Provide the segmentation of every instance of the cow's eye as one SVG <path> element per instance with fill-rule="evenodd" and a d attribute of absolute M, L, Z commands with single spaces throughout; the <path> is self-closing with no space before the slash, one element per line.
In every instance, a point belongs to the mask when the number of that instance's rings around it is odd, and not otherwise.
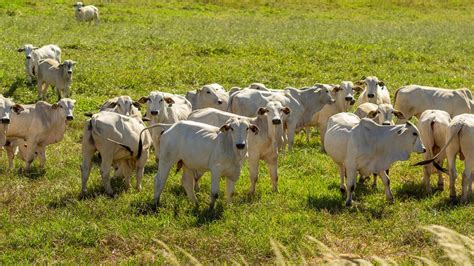
<path fill-rule="evenodd" d="M 210 94 L 210 91 L 205 92 L 208 94 Z"/>
<path fill-rule="evenodd" d="M 163 98 L 162 100 L 161 98 L 159 102 L 163 102 Z"/>
<path fill-rule="evenodd" d="M 418 136 L 418 134 L 419 133 L 415 132 L 414 131 L 413 136 Z"/>

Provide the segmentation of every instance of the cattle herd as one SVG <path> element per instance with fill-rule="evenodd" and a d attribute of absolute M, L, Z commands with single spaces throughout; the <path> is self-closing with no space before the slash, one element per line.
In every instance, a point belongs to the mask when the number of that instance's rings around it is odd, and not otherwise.
<path fill-rule="evenodd" d="M 375 187 L 377 176 L 383 181 L 387 201 L 394 201 L 390 188 L 389 169 L 394 162 L 408 160 L 411 153 L 424 153 L 424 161 L 417 163 L 424 166 L 423 182 L 427 192 L 431 192 L 430 174 L 438 172 L 438 189 L 444 189 L 442 172 L 448 171 L 450 179 L 450 196 L 455 198 L 456 162 L 457 154 L 464 163 L 461 200 L 466 203 L 472 191 L 472 172 L 474 165 L 474 103 L 470 89 L 455 90 L 415 85 L 404 86 L 395 91 L 394 104 L 392 104 L 387 86 L 375 76 L 369 76 L 355 82 L 344 81 L 339 84 L 320 84 L 300 89 L 288 87 L 282 90 L 269 89 L 264 84 L 254 83 L 245 88 L 234 87 L 227 91 L 218 83 L 208 84 L 183 96 L 155 90 L 135 101 L 129 96 L 120 96 L 107 100 L 84 124 L 82 143 L 82 194 L 86 192 L 94 154 L 99 153 L 102 182 L 107 194 L 114 195 L 110 181 L 111 169 L 114 177 L 123 178 L 128 190 L 132 173 L 136 171 L 136 189 L 141 190 L 141 182 L 149 155 L 149 150 L 153 149 L 158 171 L 154 179 L 154 203 L 158 204 L 171 168 L 176 166 L 177 172 L 182 170 L 182 184 L 190 200 L 197 204 L 195 192 L 199 190 L 199 178 L 206 172 L 211 172 L 211 209 L 218 197 L 220 178 L 226 177 L 226 196 L 229 201 L 234 191 L 235 183 L 239 178 L 244 160 L 248 159 L 251 194 L 255 193 L 261 159 L 268 167 L 274 193 L 278 191 L 278 156 L 292 151 L 296 132 L 304 130 L 309 141 L 312 126 L 318 128 L 323 149 L 339 167 L 340 189 L 346 197 L 346 205 L 351 205 L 358 175 L 363 181 L 373 175 Z M 39 48 L 27 43 L 17 51 L 26 53 L 25 68 L 30 85 L 36 77 L 39 101 L 35 104 L 18 104 L 0 94 L 0 112 L 1 118 L 0 144 L 7 152 L 10 168 L 14 167 L 13 160 L 17 153 L 26 164 L 25 170 L 29 172 L 32 161 L 38 156 L 41 168 L 46 164 L 46 146 L 62 141 L 69 121 L 73 119 L 74 100 L 68 98 L 72 80 L 74 61 L 66 60 L 61 63 L 61 49 L 55 45 L 47 45 Z M 75 4 L 77 21 L 99 21 L 98 9 L 79 2 Z M 60 100 L 52 105 L 44 101 L 49 84 L 56 88 Z M 418 118 L 417 126 L 408 121 L 414 116 Z M 442 167 L 446 158 L 448 170 Z M 141 111 L 142 106 L 146 106 L 145 116 Z"/>

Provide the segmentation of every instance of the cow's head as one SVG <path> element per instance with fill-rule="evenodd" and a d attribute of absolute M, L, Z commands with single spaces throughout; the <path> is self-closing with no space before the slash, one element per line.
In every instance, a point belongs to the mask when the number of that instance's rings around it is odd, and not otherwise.
<path fill-rule="evenodd" d="M 77 62 L 70 60 L 65 60 L 63 63 L 59 64 L 59 67 L 62 68 L 64 73 L 68 75 L 72 75 L 73 71 L 73 67 Z"/>
<path fill-rule="evenodd" d="M 76 11 L 80 11 L 81 9 L 84 5 L 82 2 L 76 2 L 73 6 L 75 7 Z"/>
<path fill-rule="evenodd" d="M 113 108 L 114 112 L 124 115 L 129 116 L 133 113 L 133 108 L 137 108 L 139 111 L 140 107 L 140 103 L 137 102 L 132 100 L 131 97 L 127 96 L 119 96 L 121 97 L 117 97 L 116 101 L 115 101 L 109 103 L 108 107 Z"/>
<path fill-rule="evenodd" d="M 147 105 L 147 111 L 152 117 L 160 115 L 164 110 L 165 108 L 170 107 L 176 102 L 171 97 L 166 95 L 162 92 L 156 91 L 152 91 L 149 96 L 143 97 L 138 100 L 139 103 L 146 103 Z"/>
<path fill-rule="evenodd" d="M 377 77 L 373 76 L 368 76 L 370 77 L 364 77 L 359 81 L 355 83 L 358 85 L 365 85 L 367 86 L 366 91 L 367 89 L 367 96 L 369 100 L 369 102 L 376 103 L 378 89 L 386 89 L 385 86 L 384 82 L 379 80 Z"/>
<path fill-rule="evenodd" d="M 232 145 L 234 150 L 237 154 L 241 154 L 246 151 L 249 131 L 253 134 L 258 134 L 259 129 L 256 125 L 250 124 L 248 120 L 243 118 L 233 117 L 226 121 L 226 122 L 222 127 L 221 125 L 220 131 L 224 132 L 224 134 L 229 134 L 232 141 Z"/>
<path fill-rule="evenodd" d="M 410 153 L 413 152 L 419 153 L 423 153 L 426 152 L 426 149 L 422 143 L 419 132 L 416 126 L 414 125 L 410 122 L 406 122 L 404 125 L 398 126 L 397 125 L 398 129 L 397 133 L 398 135 L 403 137 L 403 140 L 394 144 L 403 149 L 403 151 Z M 402 147 L 399 146 L 404 146 Z"/>
<path fill-rule="evenodd" d="M 324 105 L 329 104 L 333 104 L 335 103 L 335 99 L 331 96 L 331 92 L 329 88 L 325 87 L 322 87 L 315 90 L 314 93 L 318 95 L 319 102 Z"/>
<path fill-rule="evenodd" d="M 24 46 L 17 49 L 18 52 L 24 52 L 27 60 L 31 59 L 32 55 L 32 52 L 37 49 L 38 49 L 38 47 L 34 47 L 32 44 L 25 44 Z"/>
<path fill-rule="evenodd" d="M 348 110 L 350 105 L 354 105 L 356 100 L 355 101 L 354 92 L 359 92 L 363 89 L 362 88 L 358 86 L 354 86 L 353 82 L 347 81 L 343 81 L 340 85 L 336 85 L 334 86 L 333 91 L 335 92 L 335 96 L 336 104 L 340 104 L 345 108 L 340 109 L 346 111 Z"/>
<path fill-rule="evenodd" d="M 257 112 L 258 116 L 265 115 L 266 115 L 267 121 L 269 126 L 272 125 L 276 126 L 282 124 L 283 120 L 283 117 L 290 114 L 291 110 L 289 107 L 283 107 L 281 103 L 282 102 L 274 101 L 269 101 L 265 107 L 260 107 Z"/>
<path fill-rule="evenodd" d="M 4 96 L 0 94 L 0 120 L 1 124 L 6 125 L 8 125 L 10 122 L 12 112 L 14 112 L 18 114 L 25 109 L 21 106 L 21 105 L 13 103 L 9 98 L 2 97 Z"/>
<path fill-rule="evenodd" d="M 379 104 L 377 110 L 369 112 L 368 116 L 366 117 L 374 119 L 378 124 L 383 125 L 393 125 L 393 116 L 395 116 L 399 119 L 405 119 L 403 113 L 397 110 L 395 110 L 391 104 Z"/>
<path fill-rule="evenodd" d="M 56 110 L 60 109 L 61 114 L 65 114 L 64 115 L 67 121 L 72 121 L 74 118 L 73 111 L 75 104 L 76 101 L 72 99 L 67 98 L 63 98 L 56 103 L 52 105 L 52 109 Z"/>
<path fill-rule="evenodd" d="M 249 89 L 260 90 L 264 91 L 268 91 L 268 90 L 264 84 L 260 83 L 252 83 L 249 87 Z"/>
<path fill-rule="evenodd" d="M 214 84 L 209 84 L 204 86 L 201 88 L 196 90 L 197 92 L 198 102 L 199 108 L 213 107 L 215 108 L 222 109 L 218 107 L 228 103 L 228 96 L 223 87 L 216 83 L 212 83 Z"/>

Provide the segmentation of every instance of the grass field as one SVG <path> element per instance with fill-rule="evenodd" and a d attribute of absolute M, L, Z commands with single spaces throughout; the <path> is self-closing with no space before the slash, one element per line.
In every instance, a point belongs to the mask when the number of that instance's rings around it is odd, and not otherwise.
<path fill-rule="evenodd" d="M 399 86 L 412 83 L 452 88 L 467 87 L 474 90 L 474 3 L 470 1 L 356 1 L 255 1 L 193 1 L 169 2 L 137 0 L 131 1 L 94 1 L 101 12 L 102 21 L 98 27 L 75 23 L 71 1 L 0 1 L 0 82 L 1 92 L 19 103 L 33 103 L 36 99 L 36 88 L 28 88 L 23 68 L 24 56 L 15 50 L 27 42 L 39 45 L 54 43 L 62 47 L 62 58 L 78 61 L 73 78 L 72 97 L 77 100 L 74 122 L 70 123 L 63 141 L 48 148 L 46 170 L 35 168 L 31 174 L 23 174 L 19 159 L 15 169 L 8 172 L 6 155 L 0 158 L 0 264 L 32 262 L 92 263 L 105 262 L 163 262 L 161 240 L 174 249 L 179 246 L 204 263 L 246 260 L 250 263 L 270 263 L 276 259 L 269 239 L 277 240 L 292 253 L 315 259 L 305 236 L 309 234 L 337 252 L 369 259 L 373 256 L 392 259 L 402 264 L 414 262 L 413 256 L 423 256 L 443 263 L 448 261 L 430 233 L 420 227 L 432 224 L 443 225 L 465 235 L 474 235 L 474 205 L 449 204 L 447 190 L 424 196 L 421 184 L 422 169 L 409 166 L 422 157 L 414 154 L 409 162 L 397 162 L 390 172 L 395 203 L 387 206 L 381 182 L 376 190 L 364 185 L 357 186 L 354 206 L 346 209 L 338 187 L 338 171 L 329 157 L 322 153 L 317 132 L 308 144 L 301 135 L 297 138 L 295 151 L 280 159 L 280 193 L 272 193 L 268 173 L 261 174 L 254 199 L 248 197 L 249 180 L 246 166 L 237 185 L 233 204 L 222 203 L 222 196 L 215 211 L 208 211 L 210 178 L 205 175 L 199 195 L 200 207 L 195 210 L 180 185 L 179 175 L 171 174 L 162 197 L 162 206 L 155 212 L 151 210 L 153 177 L 156 171 L 153 157 L 147 165 L 143 191 L 120 192 L 115 199 L 106 196 L 100 183 L 98 167 L 94 167 L 89 183 L 90 197 L 79 201 L 80 184 L 81 138 L 85 112 L 95 111 L 106 98 L 125 94 L 137 99 L 152 90 L 182 93 L 216 81 L 227 88 L 261 82 L 272 88 L 301 87 L 319 82 L 338 83 L 343 80 L 357 80 L 364 75 L 375 75 L 384 80 L 392 94 Z M 50 89 L 49 102 L 57 99 Z"/>

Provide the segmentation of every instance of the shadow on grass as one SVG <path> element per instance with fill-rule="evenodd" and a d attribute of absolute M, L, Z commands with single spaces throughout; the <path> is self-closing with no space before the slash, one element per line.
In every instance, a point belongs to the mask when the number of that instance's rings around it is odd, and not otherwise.
<path fill-rule="evenodd" d="M 151 173 L 152 174 L 157 174 L 157 167 L 156 163 L 151 163 L 153 164 L 146 164 L 144 169 L 144 173 L 147 174 Z"/>
<path fill-rule="evenodd" d="M 423 184 L 419 182 L 410 182 L 403 183 L 402 186 L 396 189 L 394 195 L 396 199 L 400 201 L 404 201 L 412 199 L 419 200 L 423 199 L 428 198 L 432 195 L 428 193 L 427 193 Z M 436 193 L 437 189 L 432 190 Z"/>
<path fill-rule="evenodd" d="M 323 210 L 327 211 L 332 214 L 340 213 L 344 208 L 344 200 L 339 197 L 325 195 L 321 197 L 309 196 L 307 200 L 307 205 L 308 207 L 317 211 L 323 211 Z"/>
<path fill-rule="evenodd" d="M 257 190 L 252 196 L 248 191 L 244 191 L 242 196 L 236 197 L 233 198 L 233 202 L 236 204 L 250 204 L 256 202 L 260 202 L 262 196 L 262 192 Z M 275 195 L 278 193 L 274 193 L 272 192 L 273 195 Z"/>
<path fill-rule="evenodd" d="M 224 210 L 222 201 L 217 201 L 215 206 L 214 209 L 211 209 L 207 206 L 200 210 L 198 206 L 197 206 L 193 209 L 192 213 L 197 219 L 194 225 L 198 227 L 211 223 L 218 220 L 222 219 Z"/>
<path fill-rule="evenodd" d="M 10 85 L 9 89 L 4 94 L 5 97 L 10 97 L 14 94 L 18 87 L 21 87 L 26 81 L 25 79 L 20 77 L 16 77 L 14 82 Z M 29 87 L 30 87 L 29 83 L 28 86 Z"/>
<path fill-rule="evenodd" d="M 25 171 L 27 170 L 23 167 L 19 168 L 17 171 L 17 176 L 26 178 L 32 180 L 37 180 L 45 176 L 46 172 L 47 171 L 43 168 L 35 166 L 31 166 L 29 171 Z"/>

